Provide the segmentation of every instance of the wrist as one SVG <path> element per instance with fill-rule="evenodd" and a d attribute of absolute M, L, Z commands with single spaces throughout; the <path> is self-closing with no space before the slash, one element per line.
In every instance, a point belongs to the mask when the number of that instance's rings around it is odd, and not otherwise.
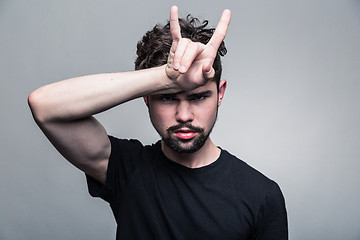
<path fill-rule="evenodd" d="M 160 81 L 160 88 L 153 94 L 168 93 L 173 93 L 181 91 L 181 89 L 177 83 L 177 81 L 172 78 L 172 75 L 174 75 L 174 70 L 168 68 L 170 67 L 165 64 L 163 65 L 158 67 L 155 67 L 157 72 L 158 72 Z"/>

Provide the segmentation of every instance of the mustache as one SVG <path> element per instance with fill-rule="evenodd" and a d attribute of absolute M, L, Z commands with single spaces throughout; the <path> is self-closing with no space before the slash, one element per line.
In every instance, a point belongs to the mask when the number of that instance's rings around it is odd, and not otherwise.
<path fill-rule="evenodd" d="M 199 127 L 196 127 L 190 124 L 180 124 L 172 126 L 167 129 L 167 132 L 173 132 L 178 130 L 184 128 L 190 129 L 191 131 L 200 133 L 204 132 L 204 129 Z"/>

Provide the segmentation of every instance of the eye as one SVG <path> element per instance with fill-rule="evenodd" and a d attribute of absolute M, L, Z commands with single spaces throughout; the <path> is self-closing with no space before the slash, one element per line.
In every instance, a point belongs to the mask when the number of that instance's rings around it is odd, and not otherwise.
<path fill-rule="evenodd" d="M 200 102 L 206 100 L 207 97 L 209 97 L 209 94 L 197 94 L 193 95 L 190 99 L 191 101 Z"/>
<path fill-rule="evenodd" d="M 173 96 L 163 96 L 162 95 L 161 100 L 166 103 L 172 102 L 176 100 Z"/>
<path fill-rule="evenodd" d="M 209 91 L 205 91 L 192 94 L 188 96 L 188 99 L 191 101 L 196 102 L 200 102 L 205 101 L 208 97 L 212 96 L 212 91 L 208 90 Z"/>
<path fill-rule="evenodd" d="M 206 97 L 203 95 L 198 95 L 200 96 L 195 96 L 191 99 L 194 101 L 201 101 L 205 99 Z"/>

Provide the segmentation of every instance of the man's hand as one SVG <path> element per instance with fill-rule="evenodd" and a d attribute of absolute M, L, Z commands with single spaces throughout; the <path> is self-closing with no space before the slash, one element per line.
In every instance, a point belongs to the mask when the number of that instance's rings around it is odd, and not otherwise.
<path fill-rule="evenodd" d="M 166 71 L 168 78 L 173 82 L 178 85 L 181 90 L 189 90 L 194 89 L 207 83 L 207 81 L 213 78 L 215 74 L 215 72 L 212 66 L 219 47 L 224 39 L 230 22 L 231 14 L 230 10 L 224 10 L 220 20 L 216 28 L 212 37 L 206 45 L 199 42 L 194 42 L 186 38 L 182 38 L 178 17 L 178 10 L 176 6 L 173 6 L 170 11 L 170 29 L 173 40 L 169 55 Z"/>

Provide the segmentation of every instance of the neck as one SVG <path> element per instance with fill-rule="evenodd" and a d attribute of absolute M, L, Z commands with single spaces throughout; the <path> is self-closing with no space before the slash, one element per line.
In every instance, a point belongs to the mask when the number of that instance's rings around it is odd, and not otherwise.
<path fill-rule="evenodd" d="M 168 147 L 164 143 L 162 140 L 162 150 L 166 157 L 171 160 L 175 162 L 185 166 L 189 168 L 197 168 L 209 165 L 210 164 L 217 160 L 220 155 L 221 151 L 211 140 L 209 137 L 206 142 L 202 148 L 197 151 L 193 153 L 181 153 L 175 152 Z"/>

